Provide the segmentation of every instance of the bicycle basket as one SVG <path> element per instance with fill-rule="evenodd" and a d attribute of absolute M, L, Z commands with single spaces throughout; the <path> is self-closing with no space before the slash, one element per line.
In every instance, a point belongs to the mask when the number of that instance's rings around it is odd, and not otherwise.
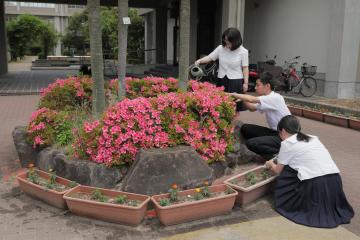
<path fill-rule="evenodd" d="M 317 70 L 317 66 L 305 65 L 307 66 L 301 66 L 301 70 L 303 75 L 311 75 L 311 76 L 315 75 Z"/>

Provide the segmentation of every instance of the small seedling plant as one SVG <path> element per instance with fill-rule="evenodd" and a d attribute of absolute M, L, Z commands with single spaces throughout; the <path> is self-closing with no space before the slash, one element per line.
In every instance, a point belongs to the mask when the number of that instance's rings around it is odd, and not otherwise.
<path fill-rule="evenodd" d="M 258 180 L 256 174 L 253 172 L 248 173 L 245 177 L 246 181 L 251 185 L 252 185 L 256 184 Z"/>
<path fill-rule="evenodd" d="M 203 186 L 198 188 L 195 188 L 195 193 L 184 196 L 179 196 L 178 192 L 179 190 L 177 184 L 173 184 L 169 190 L 168 189 L 169 196 L 165 198 L 159 199 L 159 202 L 160 206 L 168 206 L 174 204 L 191 201 L 198 201 L 206 198 L 210 198 L 217 195 L 218 194 L 222 194 L 220 193 L 212 193 L 209 188 L 209 184 L 208 181 L 204 181 Z M 226 195 L 232 193 L 231 189 L 230 189 L 228 194 L 227 191 L 226 191 L 222 193 Z"/>
<path fill-rule="evenodd" d="M 40 177 L 36 170 L 35 169 L 33 164 L 29 164 L 29 167 L 27 175 L 27 180 L 33 183 L 41 186 L 45 188 L 45 190 L 49 189 L 61 192 L 67 189 L 69 189 L 74 187 L 78 184 L 76 182 L 72 182 L 68 185 L 67 186 L 59 183 L 55 180 L 57 180 L 56 172 L 52 169 L 49 169 L 49 177 L 47 178 Z"/>

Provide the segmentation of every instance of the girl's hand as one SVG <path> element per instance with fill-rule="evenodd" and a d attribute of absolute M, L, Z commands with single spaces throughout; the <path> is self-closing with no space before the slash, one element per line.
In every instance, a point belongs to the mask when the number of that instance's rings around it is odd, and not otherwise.
<path fill-rule="evenodd" d="M 243 91 L 245 94 L 248 90 L 248 83 L 244 83 L 243 86 Z"/>
<path fill-rule="evenodd" d="M 265 162 L 265 166 L 269 169 L 272 170 L 275 164 L 274 164 L 273 160 L 270 160 Z"/>
<path fill-rule="evenodd" d="M 196 60 L 194 64 L 197 66 L 201 64 L 201 60 L 199 59 L 197 60 Z"/>

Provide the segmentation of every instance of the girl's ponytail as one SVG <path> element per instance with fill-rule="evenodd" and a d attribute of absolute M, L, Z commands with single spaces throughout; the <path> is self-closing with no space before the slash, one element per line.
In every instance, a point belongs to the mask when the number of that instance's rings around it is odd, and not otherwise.
<path fill-rule="evenodd" d="M 302 141 L 309 142 L 310 136 L 307 135 L 299 131 L 297 134 L 297 139 L 298 141 Z"/>
<path fill-rule="evenodd" d="M 295 116 L 291 115 L 287 115 L 280 120 L 278 124 L 278 130 L 279 132 L 283 129 L 290 134 L 297 134 L 297 139 L 298 141 L 302 141 L 309 142 L 310 136 L 307 135 L 301 132 L 301 126 L 299 121 Z"/>

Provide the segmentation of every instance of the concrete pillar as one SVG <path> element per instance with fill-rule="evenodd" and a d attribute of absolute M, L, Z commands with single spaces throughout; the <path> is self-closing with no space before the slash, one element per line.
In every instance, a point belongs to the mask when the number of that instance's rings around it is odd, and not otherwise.
<path fill-rule="evenodd" d="M 355 92 L 356 95 L 354 96 L 358 98 L 360 97 L 360 41 L 359 44 L 359 49 L 358 58 L 357 73 L 357 78 L 355 90 L 356 94 Z"/>
<path fill-rule="evenodd" d="M 156 52 L 152 49 L 156 49 L 156 36 L 155 31 L 156 33 L 156 28 L 155 11 L 154 11 L 147 13 L 145 16 L 145 64 L 155 64 L 156 62 Z"/>
<path fill-rule="evenodd" d="M 353 98 L 360 95 L 358 91 L 360 82 L 358 73 L 360 40 L 360 1 L 356 0 L 332 0 L 331 6 L 330 33 L 328 45 L 327 67 L 324 96 L 331 98 Z"/>
<path fill-rule="evenodd" d="M 190 15 L 190 47 L 189 58 L 189 62 L 192 63 L 196 60 L 197 44 L 197 30 L 198 24 L 195 23 L 197 23 L 198 13 L 198 2 L 196 1 L 191 1 L 190 4 L 191 4 L 190 11 L 191 12 Z"/>
<path fill-rule="evenodd" d="M 164 6 L 156 8 L 156 55 L 156 59 L 157 63 L 159 63 L 166 64 L 167 62 L 166 55 L 167 57 L 167 37 L 163 37 L 168 35 L 167 34 L 167 16 L 168 18 L 167 11 L 168 11 L 166 6 Z"/>
<path fill-rule="evenodd" d="M 7 41 L 5 23 L 5 8 L 4 1 L 2 0 L 0 0 L 0 75 L 8 72 L 8 64 L 7 53 L 8 55 L 7 48 Z"/>
<path fill-rule="evenodd" d="M 54 19 L 54 27 L 57 32 L 60 33 L 62 32 L 61 25 L 62 17 L 60 16 L 55 16 Z M 61 54 L 61 39 L 59 39 L 57 45 L 55 47 L 55 52 L 54 54 L 58 56 L 62 55 Z"/>
<path fill-rule="evenodd" d="M 239 29 L 242 35 L 244 34 L 244 29 L 245 9 L 245 0 L 223 0 L 222 13 L 222 32 L 226 29 L 230 27 L 235 27 Z"/>
<path fill-rule="evenodd" d="M 146 49 L 145 53 L 145 64 L 155 64 L 156 62 L 156 52 L 152 49 L 156 49 L 156 33 L 155 35 L 156 30 L 156 26 L 155 11 L 153 11 L 148 13 L 144 16 L 146 17 L 145 24 L 145 51 Z"/>

